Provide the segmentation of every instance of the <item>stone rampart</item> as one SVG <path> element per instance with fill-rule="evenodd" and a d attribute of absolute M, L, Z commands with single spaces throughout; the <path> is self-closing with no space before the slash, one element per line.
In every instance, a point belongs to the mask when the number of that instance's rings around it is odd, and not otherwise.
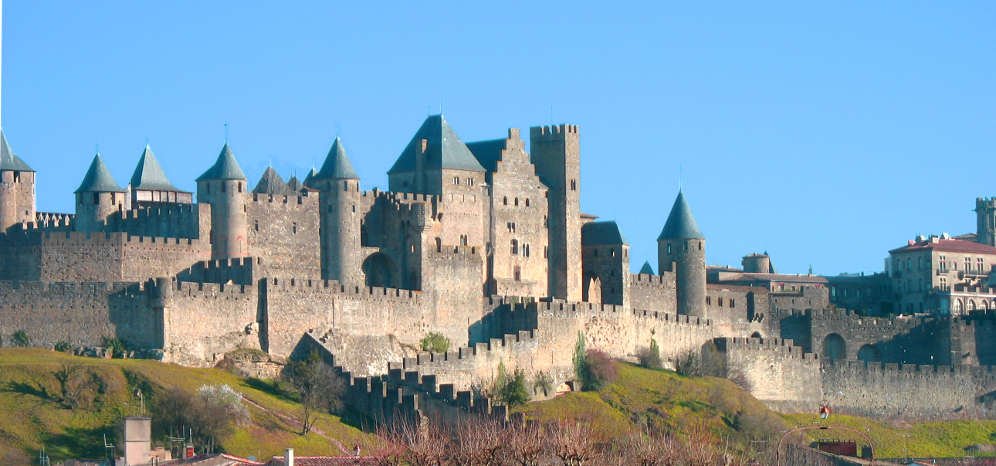
<path fill-rule="evenodd" d="M 165 309 L 164 315 L 163 342 L 164 360 L 191 366 L 213 365 L 222 359 L 225 353 L 241 348 L 260 348 L 257 287 L 244 285 L 229 285 L 209 283 L 191 283 L 174 281 L 163 294 Z"/>
<path fill-rule="evenodd" d="M 306 193 L 298 195 L 271 195 L 253 193 L 246 201 L 248 228 L 247 234 L 249 250 L 246 254 L 266 258 L 268 268 L 277 274 L 285 276 L 297 275 L 315 277 L 321 277 L 319 196 Z"/>
<path fill-rule="evenodd" d="M 728 378 L 749 391 L 752 395 L 772 408 L 787 412 L 805 411 L 815 409 L 822 398 L 820 364 L 817 355 L 805 352 L 791 340 L 775 338 L 762 339 L 754 338 L 718 338 L 702 347 L 702 362 L 705 373 Z"/>
<path fill-rule="evenodd" d="M 672 313 L 676 312 L 676 282 L 674 273 L 665 271 L 661 275 L 635 274 L 630 275 L 628 294 L 631 307 Z"/>
<path fill-rule="evenodd" d="M 119 338 L 133 348 L 160 348 L 162 344 L 162 305 L 155 285 L 143 283 L 75 282 L 65 283 L 21 282 L 1 281 L 0 286 L 0 335 L 4 345 L 11 346 L 13 333 L 24 330 L 32 346 L 53 346 L 57 343 L 67 343 L 75 347 L 101 346 L 104 338 Z"/>

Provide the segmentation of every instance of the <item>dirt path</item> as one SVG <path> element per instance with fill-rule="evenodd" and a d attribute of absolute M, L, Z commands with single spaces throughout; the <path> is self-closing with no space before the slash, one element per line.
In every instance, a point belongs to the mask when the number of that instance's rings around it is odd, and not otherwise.
<path fill-rule="evenodd" d="M 303 424 L 296 418 L 287 414 L 269 409 L 252 399 L 243 395 L 243 399 L 250 405 L 262 411 L 272 415 L 284 422 L 301 430 Z M 312 427 L 309 433 L 313 433 L 327 440 L 333 444 L 345 455 L 352 455 L 354 452 L 347 450 L 345 446 L 338 440 L 328 435 L 317 427 Z"/>

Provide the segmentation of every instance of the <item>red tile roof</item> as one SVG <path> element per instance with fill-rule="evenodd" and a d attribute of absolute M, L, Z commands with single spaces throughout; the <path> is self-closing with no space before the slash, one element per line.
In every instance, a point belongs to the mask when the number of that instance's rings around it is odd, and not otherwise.
<path fill-rule="evenodd" d="M 936 237 L 920 241 L 911 241 L 905 246 L 891 250 L 890 253 L 899 253 L 929 250 L 933 250 L 941 252 L 967 253 L 978 254 L 996 255 L 996 248 L 980 243 L 953 238 L 945 239 Z"/>

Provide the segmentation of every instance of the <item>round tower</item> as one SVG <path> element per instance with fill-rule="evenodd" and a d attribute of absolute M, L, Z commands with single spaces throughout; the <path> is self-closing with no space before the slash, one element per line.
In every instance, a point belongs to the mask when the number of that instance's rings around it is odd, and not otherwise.
<path fill-rule="evenodd" d="M 124 210 L 127 199 L 127 192 L 118 185 L 102 160 L 101 156 L 98 152 L 94 157 L 86 174 L 79 188 L 75 191 L 76 201 L 76 208 L 75 231 L 95 232 L 104 230 L 108 217 Z"/>
<path fill-rule="evenodd" d="M 767 253 L 761 254 L 753 253 L 742 258 L 742 268 L 745 273 L 771 273 L 770 258 Z"/>
<path fill-rule="evenodd" d="M 35 171 L 21 159 L 13 153 L 8 144 L 4 133 L 0 130 L 0 233 L 11 227 L 23 223 L 35 221 Z"/>
<path fill-rule="evenodd" d="M 659 272 L 670 271 L 676 274 L 677 302 L 677 310 L 679 314 L 707 317 L 705 303 L 706 291 L 705 238 L 700 231 L 682 192 L 679 192 L 666 223 L 658 239 L 658 268 Z"/>
<path fill-rule="evenodd" d="M 337 280 L 341 283 L 359 285 L 364 284 L 364 275 L 362 270 L 361 227 L 362 214 L 359 208 L 361 197 L 359 178 L 351 165 L 340 139 L 337 136 L 321 168 L 312 178 L 313 185 L 319 190 L 320 210 L 320 230 L 322 273 L 324 278 Z"/>
<path fill-rule="evenodd" d="M 212 259 L 240 258 L 250 255 L 247 241 L 248 225 L 246 200 L 248 188 L 245 176 L 227 142 L 222 149 L 214 165 L 197 179 L 197 192 L 198 202 L 204 202 L 211 205 L 211 229 L 210 240 L 212 247 Z"/>

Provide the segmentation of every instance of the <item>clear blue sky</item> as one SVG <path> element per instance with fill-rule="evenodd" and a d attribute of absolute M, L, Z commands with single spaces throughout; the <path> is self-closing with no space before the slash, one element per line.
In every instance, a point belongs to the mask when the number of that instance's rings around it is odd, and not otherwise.
<path fill-rule="evenodd" d="M 996 2 L 849 2 L 821 8 L 795 1 L 769 5 L 750 2 L 689 6 L 692 2 L 660 3 L 501 2 L 488 8 L 475 2 L 404 2 L 364 6 L 373 2 L 61 1 L 8 0 L 4 2 L 2 123 L 14 150 L 39 171 L 38 200 L 40 211 L 73 211 L 73 194 L 98 144 L 118 182 L 126 184 L 147 138 L 175 185 L 194 191 L 194 178 L 208 167 L 223 144 L 223 123 L 230 122 L 232 147 L 253 184 L 270 162 L 286 176 L 320 164 L 335 134 L 341 135 L 365 188 L 386 187 L 386 171 L 427 114 L 441 109 L 464 141 L 502 137 L 508 128 L 567 121 L 581 126 L 583 210 L 619 222 L 632 249 L 634 270 L 647 258 L 656 266 L 656 239 L 676 193 L 681 165 L 684 189 L 708 241 L 709 263 L 736 264 L 744 253 L 768 250 L 781 271 L 831 273 L 880 270 L 887 251 L 919 233 L 975 231 L 974 198 L 996 193 L 992 167 L 996 146 Z"/>

